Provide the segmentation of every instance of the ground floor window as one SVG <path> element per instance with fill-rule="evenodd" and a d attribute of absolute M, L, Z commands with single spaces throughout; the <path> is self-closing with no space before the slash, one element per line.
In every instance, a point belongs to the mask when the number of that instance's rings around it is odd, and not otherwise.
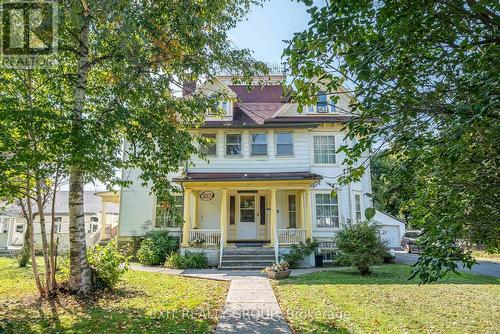
<path fill-rule="evenodd" d="M 339 220 L 338 203 L 338 199 L 336 194 L 332 195 L 332 194 L 327 193 L 325 194 L 316 194 L 315 198 L 316 202 L 316 228 L 339 228 Z"/>
<path fill-rule="evenodd" d="M 361 195 L 359 194 L 355 194 L 355 212 L 356 220 L 357 222 L 361 221 L 362 217 L 361 200 Z"/>
<path fill-rule="evenodd" d="M 158 200 L 156 206 L 156 217 L 155 226 L 161 228 L 159 227 L 168 228 L 176 228 L 181 226 L 182 224 L 183 207 L 184 199 L 182 195 L 178 196 L 172 196 L 171 201 L 167 200 L 163 201 Z"/>

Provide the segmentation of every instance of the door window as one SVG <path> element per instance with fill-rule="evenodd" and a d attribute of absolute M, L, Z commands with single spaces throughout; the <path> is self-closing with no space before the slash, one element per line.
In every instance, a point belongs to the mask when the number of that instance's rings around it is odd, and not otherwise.
<path fill-rule="evenodd" d="M 240 201 L 240 221 L 243 222 L 255 222 L 255 197 L 253 196 L 241 196 Z"/>

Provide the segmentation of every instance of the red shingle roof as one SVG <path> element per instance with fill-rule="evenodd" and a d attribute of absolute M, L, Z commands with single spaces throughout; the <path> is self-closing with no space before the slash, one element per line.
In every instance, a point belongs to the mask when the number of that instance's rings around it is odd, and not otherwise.
<path fill-rule="evenodd" d="M 257 85 L 248 86 L 242 85 L 228 85 L 229 88 L 235 92 L 238 98 L 239 102 L 244 103 L 280 103 L 285 102 L 283 95 L 283 87 L 280 85 L 265 85 L 261 86 Z"/>

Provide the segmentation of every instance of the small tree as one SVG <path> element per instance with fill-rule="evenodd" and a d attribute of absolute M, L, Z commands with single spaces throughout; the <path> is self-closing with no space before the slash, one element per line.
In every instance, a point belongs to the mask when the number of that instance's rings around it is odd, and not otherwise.
<path fill-rule="evenodd" d="M 371 272 L 371 266 L 382 263 L 386 252 L 385 244 L 380 237 L 378 225 L 368 222 L 363 222 L 359 223 L 348 223 L 342 227 L 336 237 L 336 245 L 344 257 L 354 266 L 355 266 L 362 275 L 369 275 Z"/>

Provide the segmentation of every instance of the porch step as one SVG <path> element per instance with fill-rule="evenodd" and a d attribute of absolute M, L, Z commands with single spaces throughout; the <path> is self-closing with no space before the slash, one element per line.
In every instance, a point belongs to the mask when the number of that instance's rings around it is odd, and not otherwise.
<path fill-rule="evenodd" d="M 251 248 L 253 247 L 239 247 L 235 248 L 225 248 L 224 251 L 223 255 L 274 255 L 274 249 L 270 248 L 257 247 Z"/>
<path fill-rule="evenodd" d="M 264 255 L 258 255 L 258 257 L 254 255 L 249 255 L 247 254 L 243 255 L 239 254 L 235 255 L 228 255 L 224 254 L 223 257 L 224 260 L 229 260 L 227 261 L 233 260 L 245 262 L 245 261 L 249 261 L 253 260 L 257 258 L 260 260 L 270 261 L 274 261 L 276 259 L 275 258 L 274 254 Z"/>
<path fill-rule="evenodd" d="M 225 270 L 250 270 L 259 271 L 268 266 L 271 266 L 275 260 L 274 249 L 259 247 L 238 247 L 236 248 L 225 248 L 223 252 L 221 267 L 218 269 Z"/>
<path fill-rule="evenodd" d="M 239 271 L 259 271 L 259 272 L 265 267 L 259 266 L 242 266 L 234 267 L 223 266 L 219 267 L 219 270 Z"/>

